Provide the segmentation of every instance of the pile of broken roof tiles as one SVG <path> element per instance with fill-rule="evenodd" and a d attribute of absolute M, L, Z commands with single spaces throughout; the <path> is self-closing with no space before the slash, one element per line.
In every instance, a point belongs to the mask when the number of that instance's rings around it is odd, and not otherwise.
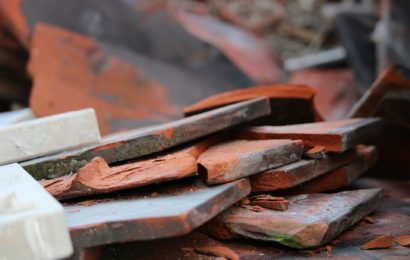
<path fill-rule="evenodd" d="M 235 244 L 237 237 L 243 243 L 262 248 L 253 251 L 275 255 L 279 253 L 266 244 L 255 245 L 252 241 L 268 241 L 298 250 L 324 247 L 327 254 L 332 247 L 328 243 L 337 239 L 340 234 L 376 210 L 383 202 L 382 190 L 377 188 L 346 188 L 377 162 L 377 147 L 373 144 L 383 134 L 384 120 L 375 117 L 351 118 L 335 121 L 320 121 L 312 103 L 314 94 L 308 86 L 266 85 L 218 94 L 185 108 L 187 117 L 166 124 L 123 132 L 100 139 L 94 111 L 89 109 L 52 116 L 11 125 L 3 130 L 1 141 L 4 146 L 3 163 L 22 161 L 20 165 L 44 186 L 48 192 L 64 204 L 65 220 L 77 255 L 83 251 L 100 250 L 109 244 L 118 244 L 114 254 L 124 254 L 122 242 L 141 241 L 143 247 L 159 245 L 153 240 L 183 236 L 169 243 L 181 249 L 172 253 L 176 256 L 213 255 L 235 260 L 241 253 L 241 244 Z M 291 115 L 283 114 L 281 120 L 289 118 L 306 123 L 277 126 L 274 122 L 280 117 L 274 110 L 279 105 L 285 110 L 294 111 Z M 42 141 L 42 146 L 32 141 L 30 148 L 21 143 L 30 141 L 32 131 L 50 131 Z M 387 248 L 392 246 L 392 237 L 386 237 L 391 242 L 382 244 L 376 242 L 371 248 Z M 305 111 L 291 110 L 295 103 L 304 103 Z M 18 132 L 21 149 L 12 150 L 18 137 L 10 138 Z M 368 180 L 358 186 L 366 187 L 378 186 Z M 361 111 L 367 101 L 362 99 L 355 111 Z M 400 220 L 405 230 L 409 228 L 408 218 Z M 151 257 L 152 252 L 137 252 L 140 257 Z M 50 147 L 50 151 L 36 150 L 36 146 Z M 66 142 L 54 142 L 64 134 Z M 60 150 L 64 152 L 39 156 Z M 408 254 L 407 250 L 393 254 Z M 289 255 L 299 254 L 289 250 Z M 374 229 L 368 223 L 366 229 Z M 56 127 L 65 133 L 56 132 Z M 195 242 L 185 236 L 192 236 Z M 158 250 L 157 255 L 166 252 Z M 349 240 L 361 239 L 348 237 Z M 375 221 L 369 218 L 373 226 Z M 286 250 L 280 247 L 275 250 Z"/>
<path fill-rule="evenodd" d="M 16 39 L 0 42 L 1 65 L 13 70 L 13 80 L 2 80 L 14 91 L 7 94 L 13 102 L 25 101 L 30 94 L 30 108 L 37 118 L 25 114 L 0 129 L 0 174 L 15 171 L 19 174 L 27 173 L 63 206 L 67 236 L 74 249 L 65 251 L 57 246 L 59 257 L 117 259 L 165 259 L 222 257 L 228 259 L 249 259 L 314 255 L 368 258 L 379 257 L 405 257 L 409 255 L 410 218 L 408 210 L 409 182 L 363 176 L 368 173 L 385 177 L 409 170 L 410 121 L 408 111 L 410 100 L 410 73 L 401 67 L 392 67 L 383 72 L 343 120 L 325 121 L 315 107 L 315 89 L 301 84 L 260 84 L 279 80 L 279 74 L 260 43 L 247 34 L 240 35 L 248 43 L 232 55 L 232 48 L 235 44 L 227 39 L 222 43 L 213 31 L 202 30 L 212 19 L 182 12 L 168 13 L 159 12 L 149 17 L 135 15 L 124 7 L 115 14 L 136 23 L 129 28 L 116 24 L 121 30 L 113 32 L 108 29 L 96 37 L 93 30 L 76 23 L 77 17 L 56 17 L 51 13 L 42 13 L 42 5 L 51 1 L 6 1 L 1 2 L 1 15 L 5 17 L 12 32 L 0 27 L 0 33 L 8 40 L 11 32 Z M 201 60 L 205 66 L 176 57 L 160 57 L 143 44 L 139 45 L 128 39 L 129 31 L 136 31 L 150 43 L 160 41 L 167 30 L 176 30 L 183 41 L 193 43 L 182 47 L 194 57 L 197 51 L 214 54 Z M 20 234 L 16 230 L 9 234 L 1 233 L 0 254 L 23 248 L 22 240 L 5 239 Z M 0 228 L 10 225 L 1 213 L 11 209 L 14 201 L 1 198 L 7 186 L 14 186 L 0 178 Z M 112 1 L 84 1 L 84 8 L 104 13 L 112 5 Z M 263 64 L 244 64 L 241 56 L 255 57 Z M 219 24 L 226 34 L 239 32 Z M 27 236 L 27 244 L 36 242 L 39 237 Z M 146 33 L 165 24 L 164 29 L 152 34 Z M 25 72 L 27 63 L 32 85 Z M 149 21 L 143 26 L 135 26 L 143 20 Z M 223 94 L 217 85 L 226 86 Z M 363 249 L 387 249 L 380 252 Z M 173 96 L 164 95 L 164 88 Z M 254 87 L 240 88 L 254 83 Z M 14 208 L 8 214 L 17 214 Z"/>

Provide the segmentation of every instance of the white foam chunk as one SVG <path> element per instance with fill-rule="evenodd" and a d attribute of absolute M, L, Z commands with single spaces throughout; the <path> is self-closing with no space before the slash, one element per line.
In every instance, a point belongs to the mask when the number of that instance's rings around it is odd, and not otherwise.
<path fill-rule="evenodd" d="M 0 166 L 0 259 L 55 259 L 68 257 L 72 254 L 73 250 L 68 230 L 65 224 L 63 206 L 54 198 L 18 164 L 9 164 L 11 165 Z"/>
<path fill-rule="evenodd" d="M 98 142 L 100 139 L 100 134 L 94 109 L 85 109 L 41 118 L 27 121 L 6 126 L 0 127 L 0 165 L 3 164 L 18 162 L 69 149 Z"/>

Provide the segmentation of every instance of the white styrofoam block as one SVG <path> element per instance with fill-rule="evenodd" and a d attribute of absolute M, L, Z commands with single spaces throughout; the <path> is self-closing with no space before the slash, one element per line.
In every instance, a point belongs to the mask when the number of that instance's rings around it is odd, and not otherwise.
<path fill-rule="evenodd" d="M 53 259 L 69 257 L 73 251 L 69 233 L 64 221 L 64 211 L 62 205 L 54 198 L 18 164 L 9 164 L 11 165 L 0 166 L 0 259 Z"/>
<path fill-rule="evenodd" d="M 75 148 L 84 145 L 95 143 L 100 140 L 100 134 L 94 109 L 89 108 L 81 110 L 40 118 L 6 126 L 0 127 L 0 165 L 3 164 L 18 162 L 57 152 L 67 149 Z"/>

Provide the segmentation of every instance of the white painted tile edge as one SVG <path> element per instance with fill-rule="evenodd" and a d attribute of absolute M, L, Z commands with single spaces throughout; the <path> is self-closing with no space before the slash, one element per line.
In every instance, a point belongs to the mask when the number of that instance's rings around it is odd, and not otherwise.
<path fill-rule="evenodd" d="M 12 124 L 21 122 L 34 119 L 36 118 L 32 112 L 30 108 L 24 108 L 22 109 L 10 111 L 0 113 L 0 127 L 10 125 Z"/>
<path fill-rule="evenodd" d="M 62 205 L 54 198 L 18 164 L 9 164 L 11 165 L 0 166 L 0 259 L 51 259 L 64 258 L 70 256 L 73 250 L 69 233 L 64 220 L 64 211 Z"/>
<path fill-rule="evenodd" d="M 2 127 L 0 127 L 0 152 L 0 165 L 5 164 L 23 161 L 46 155 L 95 143 L 101 140 L 96 115 L 93 108 L 84 109 L 31 120 Z"/>

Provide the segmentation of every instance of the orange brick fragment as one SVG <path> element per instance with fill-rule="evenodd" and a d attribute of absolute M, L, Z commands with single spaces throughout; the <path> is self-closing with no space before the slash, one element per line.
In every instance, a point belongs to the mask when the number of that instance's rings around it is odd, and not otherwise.
<path fill-rule="evenodd" d="M 403 246 L 409 247 L 410 245 L 410 235 L 400 235 L 402 236 L 398 236 L 394 238 L 394 241 L 399 244 Z"/>
<path fill-rule="evenodd" d="M 393 241 L 391 236 L 381 236 L 369 241 L 361 246 L 361 249 L 367 250 L 370 249 L 384 249 L 391 248 L 392 244 L 392 240 Z"/>

